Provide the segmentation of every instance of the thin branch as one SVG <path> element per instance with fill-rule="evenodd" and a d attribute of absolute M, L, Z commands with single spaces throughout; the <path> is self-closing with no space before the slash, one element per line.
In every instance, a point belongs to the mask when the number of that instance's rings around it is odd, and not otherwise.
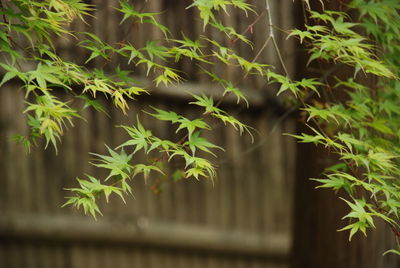
<path fill-rule="evenodd" d="M 268 17 L 269 25 L 268 23 L 269 29 L 269 36 L 272 38 L 274 38 L 273 24 L 272 20 L 270 4 L 269 5 L 269 0 L 266 0 L 266 10 Z"/>
<path fill-rule="evenodd" d="M 138 23 L 139 19 L 135 19 L 125 33 L 124 32 L 123 39 L 119 42 L 117 42 L 117 43 L 121 49 L 122 48 L 124 44 L 125 44 L 129 34 Z M 101 68 L 102 69 L 106 67 L 112 60 L 115 54 L 115 50 L 113 50 L 110 56 L 106 59 Z M 143 12 L 144 9 L 147 3 L 147 0 L 146 3 L 142 5 L 141 10 L 140 8 L 139 13 Z"/>
<path fill-rule="evenodd" d="M 288 71 L 284 62 L 278 46 L 276 41 L 274 37 L 272 35 L 272 38 L 271 38 L 273 42 L 273 44 L 277 54 L 282 67 L 287 77 L 290 77 Z"/>
<path fill-rule="evenodd" d="M 269 36 L 254 58 L 252 62 L 253 64 L 256 61 L 263 51 L 267 46 L 270 40 L 271 40 L 271 36 Z"/>
<path fill-rule="evenodd" d="M 277 129 L 280 124 L 287 118 L 292 114 L 297 111 L 302 107 L 304 107 L 304 103 L 305 103 L 313 97 L 316 93 L 317 92 L 313 91 L 303 99 L 303 101 L 294 106 L 290 109 L 288 110 L 276 120 L 268 134 L 263 137 L 257 144 L 249 148 L 245 151 L 244 150 L 243 154 L 247 154 L 252 152 L 257 149 L 264 144 Z M 323 82 L 326 78 L 330 76 L 340 68 L 344 65 L 342 64 L 336 64 L 331 68 L 327 70 L 323 73 L 321 79 L 320 77 L 319 82 Z"/>
<path fill-rule="evenodd" d="M 279 60 L 284 71 L 287 77 L 288 76 L 289 78 L 289 74 L 280 51 L 279 47 L 278 47 L 274 33 L 274 29 L 273 24 L 271 10 L 269 2 L 269 0 L 266 0 L 266 9 L 268 17 L 269 25 L 268 23 L 269 33 L 269 37 L 272 39 L 273 45 L 277 54 Z"/>
<path fill-rule="evenodd" d="M 248 25 L 244 31 L 239 34 L 242 35 L 243 35 L 249 31 L 252 32 L 252 30 L 254 26 L 266 13 L 266 12 L 264 9 L 263 12 L 259 15 L 257 17 L 252 23 Z M 234 43 L 240 38 L 237 38 L 232 41 Z"/>

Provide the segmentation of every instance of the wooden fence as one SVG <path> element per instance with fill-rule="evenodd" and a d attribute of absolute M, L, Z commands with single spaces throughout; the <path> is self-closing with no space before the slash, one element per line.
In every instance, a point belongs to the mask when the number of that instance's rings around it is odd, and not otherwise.
<path fill-rule="evenodd" d="M 274 116 L 265 111 L 255 110 L 241 115 L 242 119 L 248 122 L 261 132 L 252 145 L 249 137 L 240 137 L 233 129 L 221 128 L 212 139 L 226 148 L 226 154 L 218 159 L 219 175 L 214 185 L 209 181 L 187 180 L 163 183 L 161 193 L 157 194 L 150 191 L 152 180 L 146 186 L 143 181 L 134 181 L 134 198 L 127 200 L 127 206 L 119 200 L 113 200 L 108 204 L 103 204 L 105 216 L 95 221 L 72 209 L 60 208 L 67 193 L 62 189 L 74 185 L 74 176 L 93 171 L 87 164 L 89 159 L 88 152 L 104 152 L 103 142 L 113 146 L 122 142 L 124 135 L 112 126 L 123 120 L 122 116 L 112 111 L 111 119 L 86 111 L 87 122 L 81 121 L 64 136 L 62 149 L 57 157 L 51 149 L 42 152 L 39 148 L 28 155 L 8 139 L 14 134 L 24 132 L 26 122 L 21 112 L 24 106 L 20 92 L 11 88 L 0 92 L 1 108 L 1 207 L 0 232 L 3 242 L 0 247 L 0 262 L 5 262 L 0 267 L 34 267 L 32 263 L 39 263 L 43 267 L 92 267 L 89 263 L 93 262 L 92 266 L 108 267 L 118 261 L 130 263 L 137 263 L 137 267 L 159 267 L 167 258 L 172 266 L 187 267 L 191 263 L 208 267 L 223 267 L 221 263 L 231 266 L 234 262 L 240 265 L 274 263 L 279 267 L 286 263 L 291 243 L 291 209 L 294 156 L 294 142 L 280 134 L 284 131 L 294 131 L 292 122 L 274 125 Z M 163 123 L 143 118 L 145 124 L 158 134 L 174 137 L 174 133 Z M 190 111 L 177 101 L 166 101 L 164 97 L 158 104 Z M 143 103 L 137 103 L 134 109 L 141 109 Z M 133 110 L 129 118 L 134 119 Z"/>
<path fill-rule="evenodd" d="M 281 134 L 295 131 L 295 120 L 291 118 L 282 119 L 279 106 L 273 97 L 275 88 L 266 85 L 265 79 L 249 77 L 240 84 L 250 101 L 250 110 L 234 105 L 235 100 L 227 97 L 222 107 L 259 131 L 253 144 L 248 136 L 240 137 L 233 129 L 216 125 L 217 129 L 209 139 L 226 149 L 226 153 L 220 153 L 215 161 L 219 166 L 218 178 L 213 185 L 210 181 L 189 179 L 176 182 L 165 180 L 155 189 L 153 179 L 146 184 L 142 180 L 133 181 L 134 197 L 127 199 L 126 206 L 118 198 L 101 204 L 104 215 L 96 221 L 71 208 L 60 208 L 68 194 L 64 189 L 76 185 L 75 177 L 86 173 L 103 175 L 89 165 L 90 157 L 89 152 L 105 153 L 105 144 L 116 146 L 127 138 L 115 125 L 133 122 L 138 112 L 151 105 L 181 112 L 190 117 L 199 113 L 187 104 L 189 97 L 184 91 L 204 92 L 217 98 L 222 94 L 220 89 L 207 83 L 206 77 L 187 60 L 177 65 L 190 77 L 190 81 L 169 87 L 152 88 L 152 97 L 144 97 L 132 103 L 128 118 L 123 116 L 107 101 L 101 100 L 110 113 L 110 118 L 85 109 L 82 114 L 88 121 L 79 120 L 66 132 L 57 156 L 53 149 L 42 150 L 43 144 L 28 155 L 10 139 L 13 135 L 27 133 L 23 94 L 16 84 L 1 88 L 0 97 L 0 268 L 126 268 L 130 267 L 147 268 L 225 268 L 282 268 L 292 266 L 298 268 L 344 267 L 353 268 L 393 268 L 399 265 L 395 256 L 380 257 L 380 253 L 393 245 L 393 236 L 382 227 L 365 239 L 359 236 L 351 243 L 347 243 L 347 234 L 335 232 L 342 226 L 340 219 L 346 208 L 331 194 L 314 190 L 315 185 L 306 179 L 320 174 L 320 167 L 326 156 L 309 147 L 296 146 L 294 140 Z M 141 48 L 149 39 L 162 39 L 162 34 L 149 26 L 133 27 L 119 24 L 120 18 L 117 11 L 109 7 L 118 5 L 118 0 L 92 0 L 98 19 L 89 19 L 91 26 L 76 22 L 72 27 L 79 31 L 93 31 L 113 46 L 124 39 Z M 179 36 L 181 32 L 193 40 L 203 33 L 202 23 L 195 19 L 195 9 L 184 10 L 190 0 L 130 0 L 138 7 L 146 3 L 148 11 L 161 11 L 160 21 L 169 26 L 174 36 Z M 292 29 L 298 18 L 303 16 L 297 0 L 270 0 L 274 24 L 281 29 Z M 295 66 L 305 66 L 298 58 L 296 46 L 277 31 L 278 44 L 291 76 L 306 74 Z M 267 17 L 263 16 L 253 28 L 249 37 L 254 43 L 254 51 L 238 43 L 236 48 L 250 59 L 258 52 L 267 38 Z M 64 58 L 83 61 L 88 57 L 87 53 L 77 48 L 74 39 L 62 39 L 56 41 Z M 176 135 L 169 125 L 141 115 L 141 121 L 157 135 L 174 140 Z M 103 67 L 107 71 L 119 65 L 123 68 L 132 70 L 146 85 L 145 70 L 124 65 L 116 55 L 107 65 L 101 59 L 91 63 L 91 67 Z M 255 17 L 246 18 L 233 9 L 230 16 L 223 15 L 222 21 L 244 31 Z M 270 46 L 260 54 L 260 62 L 280 66 L 275 50 Z M 216 65 L 213 70 L 229 79 L 238 77 L 238 69 Z M 214 30 L 207 28 L 207 33 L 225 46 L 232 45 Z M 263 10 L 265 1 L 252 0 L 257 10 Z M 327 6 L 333 9 L 338 2 L 331 0 Z M 75 100 L 76 107 L 82 104 Z"/>
<path fill-rule="evenodd" d="M 250 109 L 246 110 L 232 105 L 229 97 L 223 104 L 226 109 L 259 131 L 254 142 L 247 136 L 240 137 L 232 128 L 219 127 L 210 139 L 227 149 L 216 161 L 219 166 L 218 178 L 213 185 L 210 181 L 189 179 L 176 182 L 166 181 L 161 184 L 161 193 L 154 193 L 151 180 L 146 184 L 140 180 L 133 182 L 134 198 L 129 198 L 125 206 L 120 200 L 112 199 L 109 204 L 102 203 L 104 215 L 96 221 L 71 208 L 61 208 L 67 194 L 63 189 L 76 185 L 75 177 L 85 173 L 100 174 L 87 164 L 90 159 L 89 152 L 105 153 L 104 143 L 115 147 L 126 138 L 120 129 L 113 127 L 123 122 L 128 123 L 135 118 L 137 112 L 150 104 L 181 112 L 190 116 L 198 113 L 186 105 L 188 96 L 182 93 L 182 89 L 204 91 L 214 95 L 217 89 L 205 84 L 205 78 L 186 61 L 181 66 L 194 81 L 172 87 L 154 89 L 152 98 L 144 98 L 132 103 L 128 118 L 123 116 L 104 100 L 111 117 L 101 115 L 86 109 L 83 114 L 87 121 L 76 121 L 75 126 L 66 132 L 58 155 L 51 149 L 43 151 L 39 148 L 28 155 L 9 138 L 14 134 L 26 133 L 26 119 L 22 113 L 25 106 L 22 92 L 12 85 L 0 91 L 0 268 L 11 268 L 75 268 L 136 267 L 140 268 L 237 267 L 288 267 L 290 250 L 292 242 L 292 205 L 295 161 L 295 141 L 281 134 L 294 131 L 294 123 L 292 119 L 281 120 L 278 114 L 270 107 L 265 80 L 249 79 L 241 85 L 246 91 L 250 100 Z M 201 22 L 193 20 L 193 10 L 185 11 L 188 1 L 147 1 L 151 11 L 166 11 L 161 20 L 171 27 L 173 34 L 178 34 L 182 31 L 194 38 L 202 32 Z M 117 6 L 117 0 L 95 0 L 91 3 L 96 5 L 98 21 L 93 22 L 94 31 L 112 45 L 124 39 L 127 27 L 119 25 L 119 18 L 110 6 Z M 293 23 L 292 1 L 277 1 L 272 1 L 276 22 L 281 28 L 290 28 Z M 157 135 L 173 139 L 176 135 L 167 124 L 142 116 L 141 121 Z M 139 46 L 151 38 L 161 37 L 159 32 L 147 27 L 136 28 L 129 38 Z M 253 54 L 262 46 L 267 34 L 266 20 L 255 25 L 252 38 L 255 43 Z M 85 58 L 85 54 L 71 45 L 71 41 L 61 39 L 58 44 L 66 58 Z M 234 13 L 230 16 L 223 19 L 243 30 L 251 20 Z M 294 59 L 289 56 L 293 51 L 292 43 L 284 42 L 281 48 L 292 72 Z M 276 56 L 269 47 L 261 55 L 263 62 L 276 62 Z M 116 67 L 120 62 L 116 56 L 106 68 Z M 230 78 L 237 75 L 236 70 L 230 68 L 225 70 Z M 85 31 L 85 24 L 75 24 L 76 29 Z M 263 1 L 252 1 L 262 8 Z M 132 1 L 140 6 L 145 1 Z M 135 74 L 144 73 L 139 67 Z"/>

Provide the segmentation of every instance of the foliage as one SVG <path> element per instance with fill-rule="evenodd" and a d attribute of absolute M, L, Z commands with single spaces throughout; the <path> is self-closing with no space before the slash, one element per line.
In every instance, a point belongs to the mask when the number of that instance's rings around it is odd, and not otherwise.
<path fill-rule="evenodd" d="M 4 73 L 0 86 L 13 79 L 20 81 L 26 94 L 26 115 L 31 135 L 15 137 L 28 149 L 42 139 L 56 148 L 66 127 L 82 116 L 79 109 L 70 106 L 72 99 L 80 98 L 86 102 L 83 108 L 91 107 L 100 112 L 106 112 L 96 99 L 100 94 L 109 98 L 124 114 L 128 113 L 130 101 L 150 92 L 130 77 L 130 71 L 117 68 L 111 72 L 89 67 L 93 61 L 102 62 L 105 67 L 116 54 L 133 68 L 142 66 L 155 86 L 182 82 L 191 77 L 174 67 L 178 61 L 187 60 L 200 65 L 204 73 L 224 88 L 218 103 L 210 96 L 193 94 L 191 103 L 205 110 L 199 118 L 188 118 L 173 111 L 167 111 L 157 107 L 148 107 L 141 113 L 169 123 L 175 127 L 179 140 L 166 140 L 156 136 L 140 122 L 138 114 L 135 124 L 119 126 L 130 138 L 115 148 L 107 148 L 108 154 L 91 153 L 95 158 L 91 164 L 107 171 L 108 175 L 102 179 L 87 175 L 85 179 L 77 178 L 79 187 L 69 189 L 73 194 L 65 204 L 80 207 L 92 215 L 101 214 L 96 202 L 102 194 L 107 200 L 112 193 L 121 197 L 132 192 L 130 181 L 140 175 L 147 179 L 151 176 L 171 176 L 175 180 L 188 177 L 215 179 L 216 167 L 210 159 L 203 157 L 204 153 L 215 156 L 215 150 L 224 150 L 206 139 L 204 133 L 213 129 L 205 120 L 211 117 L 233 127 L 241 134 L 246 132 L 252 135 L 252 129 L 219 107 L 223 99 L 230 94 L 248 105 L 245 95 L 234 82 L 227 80 L 211 69 L 214 64 L 239 68 L 245 79 L 249 75 L 261 76 L 270 83 L 278 84 L 278 95 L 288 91 L 296 97 L 303 112 L 307 114 L 311 134 L 292 135 L 302 142 L 322 145 L 338 156 L 340 164 L 327 168 L 323 178 L 316 178 L 321 187 L 348 192 L 343 199 L 351 210 L 344 218 L 349 222 L 341 230 L 350 230 L 350 238 L 359 231 L 366 233 L 367 229 L 375 227 L 377 217 L 389 224 L 397 237 L 400 233 L 399 228 L 400 201 L 399 162 L 400 83 L 398 79 L 400 71 L 400 23 L 399 16 L 400 4 L 395 0 L 353 0 L 344 11 L 311 11 L 310 1 L 302 1 L 307 19 L 303 28 L 291 30 L 287 37 L 296 37 L 309 51 L 308 65 L 323 70 L 325 65 L 332 66 L 316 77 L 294 80 L 289 76 L 274 36 L 273 19 L 267 0 L 265 11 L 269 19 L 269 36 L 262 49 L 272 42 L 284 73 L 268 65 L 256 62 L 261 51 L 249 60 L 234 49 L 216 41 L 205 32 L 194 41 L 183 35 L 173 37 L 167 27 L 159 22 L 157 13 L 137 8 L 130 1 L 121 0 L 115 8 L 121 15 L 121 24 L 147 24 L 161 32 L 164 40 L 149 40 L 142 48 L 125 41 L 115 44 L 108 44 L 93 33 L 70 31 L 69 26 L 74 19 L 84 20 L 96 8 L 80 0 L 46 0 L 42 1 L 12 0 L 3 2 L 0 10 L 2 17 L 0 37 L 0 48 L 3 59 L 0 65 Z M 196 9 L 204 29 L 211 26 L 230 40 L 242 42 L 252 48 L 253 44 L 245 35 L 231 26 L 222 24 L 221 15 L 234 7 L 247 15 L 257 14 L 252 5 L 243 0 L 193 0 L 186 9 Z M 78 46 L 89 53 L 84 64 L 62 59 L 53 40 L 54 36 L 71 36 L 79 40 Z M 183 166 L 170 175 L 165 164 L 175 159 L 179 160 Z M 60 101 L 55 92 L 62 90 L 67 92 L 71 101 Z M 350 70 L 347 77 L 333 75 L 338 67 Z M 142 162 L 138 162 L 136 156 L 141 151 L 149 157 Z M 358 12 L 358 18 L 352 19 L 348 14 L 353 11 Z M 345 92 L 346 97 L 338 98 L 339 92 Z M 389 251 L 400 254 L 396 248 Z"/>
<path fill-rule="evenodd" d="M 119 67 L 112 71 L 104 71 L 106 66 L 116 54 L 120 56 L 131 69 L 143 66 L 154 85 L 178 83 L 189 78 L 185 73 L 173 67 L 177 62 L 187 59 L 197 64 L 204 64 L 203 70 L 219 82 L 224 88 L 223 97 L 230 94 L 236 95 L 238 102 L 247 100 L 242 91 L 230 81 L 220 78 L 209 69 L 219 60 L 225 65 L 241 68 L 244 76 L 253 71 L 263 74 L 266 69 L 265 65 L 244 58 L 235 52 L 233 48 L 224 47 L 205 35 L 196 40 L 192 40 L 185 36 L 171 36 L 169 29 L 158 21 L 159 13 L 146 11 L 135 6 L 130 1 L 121 0 L 115 9 L 120 12 L 121 23 L 132 25 L 149 24 L 164 35 L 164 40 L 148 40 L 143 48 L 124 41 L 110 45 L 92 32 L 73 32 L 68 25 L 75 19 L 83 20 L 92 14 L 95 7 L 78 0 L 53 0 L 39 1 L 17 0 L 2 3 L 1 12 L 3 19 L 1 23 L 0 48 L 2 52 L 3 61 L 0 65 L 4 72 L 0 85 L 7 83 L 12 79 L 20 81 L 26 93 L 26 114 L 30 132 L 29 136 L 16 136 L 16 140 L 24 144 L 27 150 L 44 138 L 46 147 L 50 144 L 56 149 L 66 127 L 73 124 L 74 119 L 82 118 L 80 112 L 85 108 L 92 107 L 99 112 L 107 112 L 96 99 L 101 95 L 108 97 L 124 114 L 128 114 L 129 100 L 135 100 L 142 94 L 149 94 L 148 89 L 131 78 L 129 70 L 124 70 Z M 130 181 L 140 175 L 146 180 L 151 176 L 167 176 L 168 170 L 165 164 L 173 160 L 183 163 L 178 170 L 181 178 L 207 178 L 213 180 L 216 175 L 216 166 L 199 151 L 216 157 L 215 150 L 224 150 L 205 138 L 204 131 L 212 131 L 212 127 L 206 122 L 207 117 L 212 117 L 226 125 L 230 125 L 240 133 L 247 132 L 251 135 L 251 128 L 220 108 L 213 98 L 205 95 L 192 95 L 194 99 L 190 103 L 204 109 L 204 114 L 198 118 L 187 118 L 174 111 L 166 111 L 156 107 L 149 107 L 142 112 L 159 120 L 166 121 L 175 126 L 178 140 L 166 140 L 156 136 L 142 125 L 138 115 L 135 125 L 120 125 L 130 138 L 115 148 L 107 148 L 108 154 L 91 153 L 94 158 L 91 164 L 98 168 L 107 170 L 107 176 L 102 179 L 89 175 L 84 178 L 76 178 L 80 187 L 69 189 L 75 195 L 68 198 L 66 205 L 73 205 L 94 216 L 101 211 L 95 202 L 103 193 L 107 200 L 112 193 L 124 198 L 125 194 L 132 193 Z M 234 28 L 221 24 L 218 14 L 222 9 L 226 13 L 228 7 L 238 8 L 247 14 L 253 11 L 251 5 L 241 0 L 228 1 L 195 1 L 186 8 L 198 9 L 205 27 L 214 27 L 231 38 L 236 38 L 251 46 L 251 43 L 246 37 L 236 32 Z M 57 47 L 53 42 L 54 36 L 66 37 L 71 36 L 79 40 L 77 46 L 88 51 L 88 56 L 83 63 L 65 60 L 59 54 Z M 62 89 L 72 98 L 68 101 L 60 100 L 56 95 Z M 85 100 L 84 107 L 78 109 L 70 104 L 77 98 Z M 90 68 L 92 61 L 103 62 L 103 68 Z M 135 156 L 141 152 L 149 156 L 141 163 Z"/>
<path fill-rule="evenodd" d="M 350 230 L 349 240 L 356 233 L 360 231 L 365 234 L 367 229 L 375 227 L 374 221 L 380 219 L 389 224 L 397 240 L 399 233 L 400 186 L 398 177 L 400 153 L 399 146 L 399 114 L 400 64 L 399 60 L 400 52 L 400 4 L 396 1 L 389 0 L 375 1 L 354 0 L 347 8 L 347 12 L 325 11 L 321 13 L 309 10 L 310 16 L 315 24 L 305 25 L 305 30 L 294 30 L 289 34 L 296 37 L 309 48 L 309 63 L 316 62 L 320 64 L 327 61 L 338 65 L 351 67 L 348 77 L 342 76 L 324 80 L 326 85 L 320 90 L 325 92 L 324 100 L 314 100 L 315 105 L 306 105 L 303 110 L 308 114 L 308 118 L 316 127 L 310 127 L 312 134 L 293 135 L 302 142 L 319 144 L 336 154 L 341 164 L 325 169 L 324 178 L 314 179 L 320 183 L 319 188 L 330 188 L 336 191 L 343 189 L 347 194 L 344 199 L 351 211 L 344 217 L 349 223 L 340 230 Z M 348 14 L 354 10 L 358 12 L 358 22 L 352 22 Z M 337 98 L 339 90 L 346 93 L 347 97 Z M 398 248 L 388 251 L 399 254 Z"/>

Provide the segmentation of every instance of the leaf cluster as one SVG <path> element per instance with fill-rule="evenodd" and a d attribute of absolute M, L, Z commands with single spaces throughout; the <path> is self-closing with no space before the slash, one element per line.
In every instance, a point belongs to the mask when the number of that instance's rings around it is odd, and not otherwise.
<path fill-rule="evenodd" d="M 153 87 L 181 82 L 188 78 L 183 71 L 174 67 L 185 58 L 196 64 L 203 63 L 203 70 L 214 78 L 219 77 L 211 70 L 216 62 L 242 69 L 245 77 L 248 73 L 263 75 L 267 65 L 247 60 L 232 48 L 225 47 L 214 41 L 211 36 L 202 36 L 197 40 L 192 40 L 185 36 L 173 36 L 167 27 L 160 22 L 160 13 L 146 10 L 146 4 L 142 7 L 134 6 L 131 1 L 121 0 L 114 9 L 120 13 L 121 23 L 139 26 L 147 24 L 163 34 L 164 38 L 160 40 L 148 40 L 142 48 L 125 40 L 114 44 L 108 43 L 92 32 L 75 32 L 68 26 L 75 20 L 84 20 L 87 16 L 91 16 L 96 7 L 79 0 L 48 0 L 42 1 L 12 0 L 1 3 L 0 10 L 3 20 L 0 24 L 0 50 L 3 60 L 0 66 L 4 73 L 0 86 L 17 81 L 22 84 L 21 88 L 25 91 L 26 105 L 25 113 L 30 131 L 27 136 L 19 135 L 15 136 L 15 140 L 24 144 L 25 148 L 30 151 L 32 145 L 39 145 L 42 138 L 45 142 L 45 149 L 50 143 L 56 150 L 68 125 L 73 126 L 74 120 L 82 119 L 81 111 L 87 108 L 92 108 L 99 112 L 108 113 L 98 100 L 100 95 L 111 100 L 118 109 L 128 116 L 129 104 L 143 94 L 150 94 L 150 90 L 131 77 L 137 67 L 144 67 Z M 205 95 L 192 95 L 194 99 L 193 104 L 204 108 L 206 113 L 196 118 L 189 118 L 172 111 L 167 111 L 154 107 L 144 112 L 158 120 L 167 121 L 175 126 L 179 140 L 167 140 L 157 137 L 137 119 L 136 124 L 119 126 L 130 136 L 127 140 L 115 148 L 107 147 L 107 154 L 91 153 L 94 158 L 90 163 L 97 168 L 107 170 L 107 176 L 102 179 L 88 175 L 83 179 L 77 178 L 78 187 L 67 189 L 75 195 L 69 197 L 65 205 L 72 205 L 92 215 L 101 214 L 97 201 L 102 195 L 108 200 L 110 195 L 115 194 L 123 199 L 125 194 L 132 194 L 130 181 L 140 175 L 147 181 L 158 176 L 179 178 L 202 177 L 213 180 L 216 176 L 216 166 L 206 155 L 216 156 L 215 150 L 222 148 L 212 143 L 203 135 L 203 131 L 211 131 L 212 127 L 206 121 L 207 117 L 212 117 L 232 126 L 241 134 L 248 131 L 249 135 L 252 129 L 216 105 L 213 99 Z M 239 40 L 251 46 L 251 42 L 233 27 L 222 23 L 219 17 L 220 12 L 229 13 L 229 8 L 236 8 L 244 12 L 246 16 L 253 11 L 252 6 L 243 0 L 196 0 L 186 8 L 196 8 L 205 26 L 213 27 L 225 34 L 228 41 Z M 77 40 L 76 48 L 83 49 L 87 56 L 83 61 L 69 61 L 60 56 L 59 50 L 55 40 L 61 38 L 71 37 Z M 235 95 L 238 101 L 248 102 L 242 91 L 230 81 L 219 78 L 214 80 L 223 86 L 222 99 L 229 94 Z M 116 55 L 120 58 L 129 69 L 113 68 L 107 67 Z M 181 164 L 172 177 L 166 164 L 172 160 Z M 56 92 L 62 90 L 69 99 L 59 98 Z M 139 161 L 136 156 L 140 153 L 146 155 L 145 160 Z M 83 106 L 79 108 L 76 99 L 83 101 Z"/>
<path fill-rule="evenodd" d="M 342 12 L 325 11 L 321 13 L 310 11 L 310 18 L 314 19 L 315 25 L 305 25 L 305 30 L 292 30 L 289 36 L 295 36 L 310 49 L 309 63 L 325 61 L 351 66 L 354 73 L 346 78 L 337 78 L 334 84 L 326 85 L 326 91 L 340 90 L 346 93 L 346 98 L 341 100 L 327 97 L 323 100 L 315 100 L 313 104 L 307 104 L 303 109 L 308 115 L 309 126 L 311 134 L 292 135 L 301 142 L 318 144 L 323 146 L 338 156 L 339 163 L 326 170 L 322 178 L 312 179 L 320 183 L 319 188 L 326 188 L 347 193 L 343 199 L 349 207 L 350 211 L 344 218 L 349 223 L 340 230 L 350 230 L 349 240 L 358 232 L 366 233 L 369 228 L 375 228 L 375 222 L 378 218 L 390 225 L 395 234 L 399 228 L 400 188 L 399 172 L 400 148 L 399 116 L 400 114 L 399 81 L 398 77 L 400 73 L 398 53 L 400 48 L 400 41 L 399 37 L 400 25 L 398 18 L 400 14 L 400 7 L 396 1 L 362 1 L 354 0 L 348 7 L 359 12 L 359 22 L 352 22 L 349 16 Z M 370 76 L 375 77 L 377 82 L 368 84 L 361 81 Z M 389 252 L 398 253 L 396 248 Z M 363 72 L 360 78 L 359 70 Z M 367 33 L 363 36 L 360 32 Z"/>

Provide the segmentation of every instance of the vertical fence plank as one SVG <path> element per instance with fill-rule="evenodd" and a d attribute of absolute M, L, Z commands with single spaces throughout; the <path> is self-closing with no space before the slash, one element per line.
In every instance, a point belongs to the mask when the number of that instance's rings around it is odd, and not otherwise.
<path fill-rule="evenodd" d="M 6 103 L 7 99 L 6 98 L 7 90 L 0 90 L 0 126 L 2 130 L 0 133 L 0 170 L 2 187 L 0 189 L 0 211 L 6 212 L 11 211 L 9 200 L 10 199 L 9 195 L 13 193 L 9 192 L 10 186 L 9 187 L 10 182 L 8 176 L 9 172 L 9 168 L 7 168 L 9 165 L 9 142 L 7 138 L 7 128 L 9 128 L 9 123 L 10 117 L 8 116 Z"/>
<path fill-rule="evenodd" d="M 6 250 L 6 246 L 3 240 L 1 243 L 0 241 L 0 267 L 7 267 L 6 259 L 7 257 Z"/>
<path fill-rule="evenodd" d="M 6 185 L 7 207 L 9 211 L 18 211 L 20 203 L 16 198 L 17 197 L 15 194 L 18 190 L 17 177 L 15 173 L 16 167 L 19 163 L 14 163 L 15 159 L 17 159 L 15 153 L 15 145 L 10 141 L 10 137 L 14 134 L 12 133 L 16 128 L 16 122 L 12 121 L 13 115 L 13 102 L 16 96 L 15 92 L 15 88 L 5 88 L 3 95 L 3 112 L 6 118 L 5 123 L 6 128 L 4 133 L 5 138 L 7 142 L 6 145 L 6 151 L 7 153 L 5 158 L 6 166 L 5 164 L 7 173 L 5 178 L 7 181 Z"/>
<path fill-rule="evenodd" d="M 72 245 L 70 249 L 70 259 L 71 267 L 82 268 L 91 267 L 93 266 L 90 266 L 88 261 L 89 255 L 89 251 L 87 246 Z"/>

